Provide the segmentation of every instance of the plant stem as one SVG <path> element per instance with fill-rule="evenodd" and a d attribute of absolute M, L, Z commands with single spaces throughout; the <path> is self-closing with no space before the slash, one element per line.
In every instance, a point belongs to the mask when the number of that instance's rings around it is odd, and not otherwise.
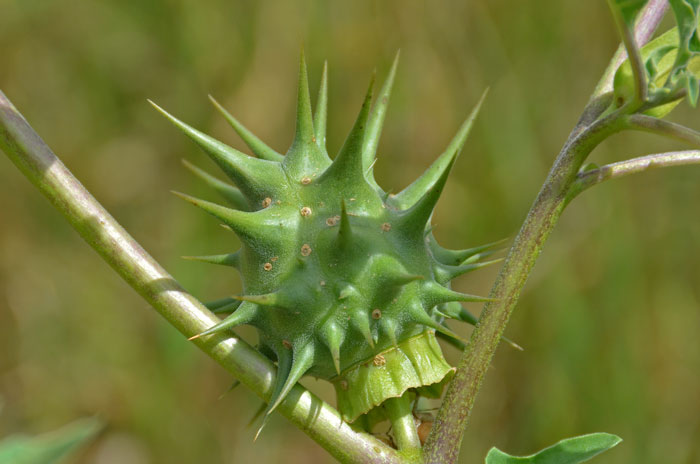
<path fill-rule="evenodd" d="M 219 319 L 188 293 L 144 250 L 90 194 L 54 154 L 0 90 L 0 147 L 29 180 L 42 192 L 80 234 L 121 277 L 147 301 L 170 323 L 187 337 L 197 334 L 217 323 Z M 369 435 L 352 431 L 336 410 L 297 384 L 278 410 L 340 461 L 347 463 L 400 463 L 401 459 L 397 452 Z M 195 344 L 264 400 L 268 400 L 274 383 L 275 369 L 273 364 L 240 338 L 232 335 L 218 334 L 197 339 Z"/>
<path fill-rule="evenodd" d="M 649 0 L 639 15 L 635 28 L 635 42 L 641 46 L 647 43 L 650 39 L 667 10 L 669 5 L 667 0 Z M 621 44 L 606 68 L 593 93 L 594 98 L 612 90 L 615 72 L 627 57 L 624 44 Z"/>
<path fill-rule="evenodd" d="M 399 450 L 403 452 L 412 452 L 420 456 L 421 445 L 413 415 L 410 401 L 406 393 L 402 397 L 387 399 L 384 405 L 391 423 L 392 432 L 395 442 Z"/>
<path fill-rule="evenodd" d="M 555 161 L 512 246 L 490 293 L 497 300 L 486 304 L 451 382 L 425 447 L 424 454 L 426 463 L 456 463 L 461 442 L 477 393 L 523 287 L 542 248 L 568 202 L 567 193 L 571 187 L 583 162 L 595 146 L 608 136 L 623 129 L 622 115 L 618 113 L 611 114 L 598 120 L 607 107 L 605 103 L 609 103 L 614 73 L 622 60 L 618 53 L 596 88 L 582 116 Z M 641 45 L 647 42 L 658 25 L 668 5 L 666 0 L 650 0 L 641 14 L 635 27 L 637 43 Z"/>
<path fill-rule="evenodd" d="M 648 93 L 647 77 L 640 51 L 635 38 L 635 32 L 624 19 L 619 9 L 613 5 L 614 0 L 607 0 L 619 32 L 630 63 L 634 79 L 636 104 L 638 106 L 646 102 Z"/>
<path fill-rule="evenodd" d="M 453 379 L 449 387 L 425 447 L 426 463 L 454 463 L 457 459 L 463 431 L 467 423 L 478 391 L 509 318 L 530 272 L 545 242 L 567 204 L 567 193 L 585 159 L 595 146 L 610 135 L 620 130 L 619 115 L 613 114 L 591 125 L 565 145 L 546 179 L 519 232 L 489 295 L 495 301 L 486 303 Z"/>
<path fill-rule="evenodd" d="M 638 114 L 627 116 L 624 121 L 627 129 L 642 131 L 664 136 L 678 140 L 683 141 L 695 146 L 700 147 L 700 132 L 694 130 L 673 122 L 666 121 L 649 116 Z"/>
<path fill-rule="evenodd" d="M 631 174 L 643 172 L 650 169 L 656 168 L 686 165 L 700 164 L 700 151 L 696 150 L 671 152 L 649 155 L 607 165 L 594 169 L 579 173 L 576 181 L 570 192 L 570 199 L 585 190 L 606 180 L 620 178 Z"/>

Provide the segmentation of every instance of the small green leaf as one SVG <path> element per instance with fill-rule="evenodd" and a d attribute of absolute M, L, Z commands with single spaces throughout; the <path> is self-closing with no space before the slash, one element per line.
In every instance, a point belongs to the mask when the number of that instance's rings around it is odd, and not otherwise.
<path fill-rule="evenodd" d="M 697 36 L 698 20 L 700 9 L 700 0 L 668 0 L 673 11 L 677 24 L 679 35 L 678 51 L 672 72 L 669 78 L 669 83 L 674 83 L 684 75 L 689 61 L 693 56 L 700 52 L 700 41 Z"/>
<path fill-rule="evenodd" d="M 75 421 L 57 430 L 33 437 L 21 435 L 10 436 L 0 442 L 0 464 L 48 464 L 57 463 L 94 437 L 103 426 L 98 420 L 90 418 Z"/>
<path fill-rule="evenodd" d="M 584 462 L 613 447 L 622 441 L 618 436 L 606 433 L 593 433 L 563 440 L 530 456 L 517 457 L 506 454 L 494 447 L 489 451 L 484 464 L 576 464 Z"/>

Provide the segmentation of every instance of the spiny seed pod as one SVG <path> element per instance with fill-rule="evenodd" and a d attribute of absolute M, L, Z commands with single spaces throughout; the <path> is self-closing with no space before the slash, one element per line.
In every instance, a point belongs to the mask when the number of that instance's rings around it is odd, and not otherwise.
<path fill-rule="evenodd" d="M 325 66 L 316 111 L 312 117 L 306 67 L 302 54 L 299 79 L 296 131 L 291 147 L 284 157 L 263 143 L 216 102 L 212 101 L 258 158 L 250 157 L 183 123 L 156 106 L 172 122 L 203 149 L 237 186 L 227 185 L 190 164 L 186 165 L 227 199 L 234 209 L 180 194 L 186 200 L 208 212 L 236 233 L 243 245 L 236 253 L 193 258 L 207 262 L 231 266 L 241 272 L 245 294 L 209 304 L 214 312 L 232 312 L 228 317 L 198 336 L 205 336 L 247 323 L 259 329 L 259 350 L 277 363 L 278 373 L 266 416 L 275 409 L 302 376 L 311 375 L 334 383 L 340 412 L 350 423 L 391 397 L 399 397 L 408 390 L 438 385 L 452 372 L 435 340 L 435 331 L 452 340 L 460 338 L 442 324 L 446 317 L 471 322 L 475 320 L 458 302 L 481 302 L 487 299 L 450 290 L 451 279 L 490 263 L 478 263 L 492 245 L 457 251 L 439 247 L 430 231 L 430 218 L 453 165 L 467 137 L 482 101 L 478 104 L 444 152 L 424 174 L 397 195 L 389 195 L 376 184 L 372 168 L 397 65 L 398 56 L 373 108 L 371 83 L 356 122 L 338 155 L 332 161 L 326 151 L 327 73 Z"/>

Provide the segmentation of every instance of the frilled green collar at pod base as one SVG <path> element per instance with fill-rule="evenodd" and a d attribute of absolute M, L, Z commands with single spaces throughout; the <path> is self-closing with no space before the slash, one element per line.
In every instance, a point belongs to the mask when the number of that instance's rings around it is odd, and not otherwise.
<path fill-rule="evenodd" d="M 173 123 L 202 148 L 236 185 L 229 185 L 188 164 L 189 168 L 228 200 L 229 207 L 179 194 L 186 200 L 210 213 L 236 233 L 243 245 L 235 253 L 194 258 L 203 261 L 235 267 L 242 276 L 244 295 L 211 303 L 210 310 L 231 314 L 199 336 L 225 331 L 244 323 L 258 328 L 260 351 L 278 364 L 278 373 L 266 417 L 276 408 L 301 376 L 310 375 L 331 381 L 336 388 L 339 408 L 346 421 L 354 421 L 371 410 L 376 414 L 386 399 L 400 396 L 410 389 L 420 394 L 439 394 L 440 388 L 421 389 L 430 385 L 440 386 L 452 370 L 443 357 L 434 335 L 459 343 L 459 338 L 443 324 L 446 317 L 473 323 L 475 319 L 459 302 L 483 302 L 486 298 L 456 292 L 448 285 L 453 278 L 493 262 L 479 261 L 489 254 L 492 244 L 464 250 L 449 250 L 438 245 L 430 231 L 431 215 L 481 104 L 481 100 L 441 156 L 415 181 L 395 196 L 386 192 L 375 182 L 372 167 L 398 62 L 397 58 L 373 107 L 371 83 L 355 124 L 338 154 L 332 160 L 326 151 L 327 73 L 325 66 L 316 109 L 312 114 L 305 61 L 301 57 L 295 139 L 285 156 L 264 144 L 215 101 L 211 100 L 257 157 L 250 157 L 183 123 L 156 106 Z"/>

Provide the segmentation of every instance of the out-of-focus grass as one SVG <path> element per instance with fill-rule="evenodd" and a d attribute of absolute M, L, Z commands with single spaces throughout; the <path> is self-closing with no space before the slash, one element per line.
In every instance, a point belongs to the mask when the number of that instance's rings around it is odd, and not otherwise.
<path fill-rule="evenodd" d="M 177 259 L 179 255 L 230 251 L 237 241 L 208 217 L 169 196 L 169 188 L 210 195 L 179 166 L 182 156 L 208 168 L 208 160 L 145 104 L 149 97 L 185 120 L 242 149 L 242 144 L 206 101 L 210 92 L 278 151 L 285 151 L 292 138 L 297 59 L 303 42 L 315 87 L 325 58 L 330 66 L 329 148 L 337 151 L 353 120 L 373 67 L 383 77 L 397 48 L 403 55 L 376 170 L 381 184 L 395 191 L 410 182 L 442 149 L 485 87 L 491 86 L 490 96 L 435 214 L 436 237 L 450 247 L 474 245 L 513 235 L 618 40 L 604 2 L 483 0 L 431 3 L 408 0 L 335 2 L 315 1 L 92 1 L 5 0 L 0 3 L 0 87 L 90 190 L 190 291 L 206 300 L 238 292 L 240 283 L 235 273 Z M 700 367 L 700 169 L 689 168 L 653 172 L 595 188 L 571 205 L 542 255 L 507 332 L 527 349 L 522 353 L 501 347 L 481 394 L 463 445 L 463 462 L 480 462 L 492 444 L 514 453 L 528 453 L 570 435 L 601 430 L 618 434 L 626 440 L 599 463 L 698 463 Z M 0 434 L 47 431 L 78 416 L 99 414 L 110 428 L 76 463 L 329 462 L 324 452 L 277 416 L 256 444 L 246 424 L 259 403 L 244 387 L 219 398 L 233 380 L 156 316 L 78 237 L 4 157 L 0 161 Z M 592 155 L 599 163 L 678 146 L 643 135 L 616 136 Z M 456 286 L 471 293 L 487 293 L 496 269 L 464 277 Z M 673 118 L 696 126 L 697 112 L 681 107 Z M 326 384 L 309 379 L 304 383 L 331 400 L 333 395 Z M 457 352 L 446 347 L 450 360 L 457 361 Z"/>

